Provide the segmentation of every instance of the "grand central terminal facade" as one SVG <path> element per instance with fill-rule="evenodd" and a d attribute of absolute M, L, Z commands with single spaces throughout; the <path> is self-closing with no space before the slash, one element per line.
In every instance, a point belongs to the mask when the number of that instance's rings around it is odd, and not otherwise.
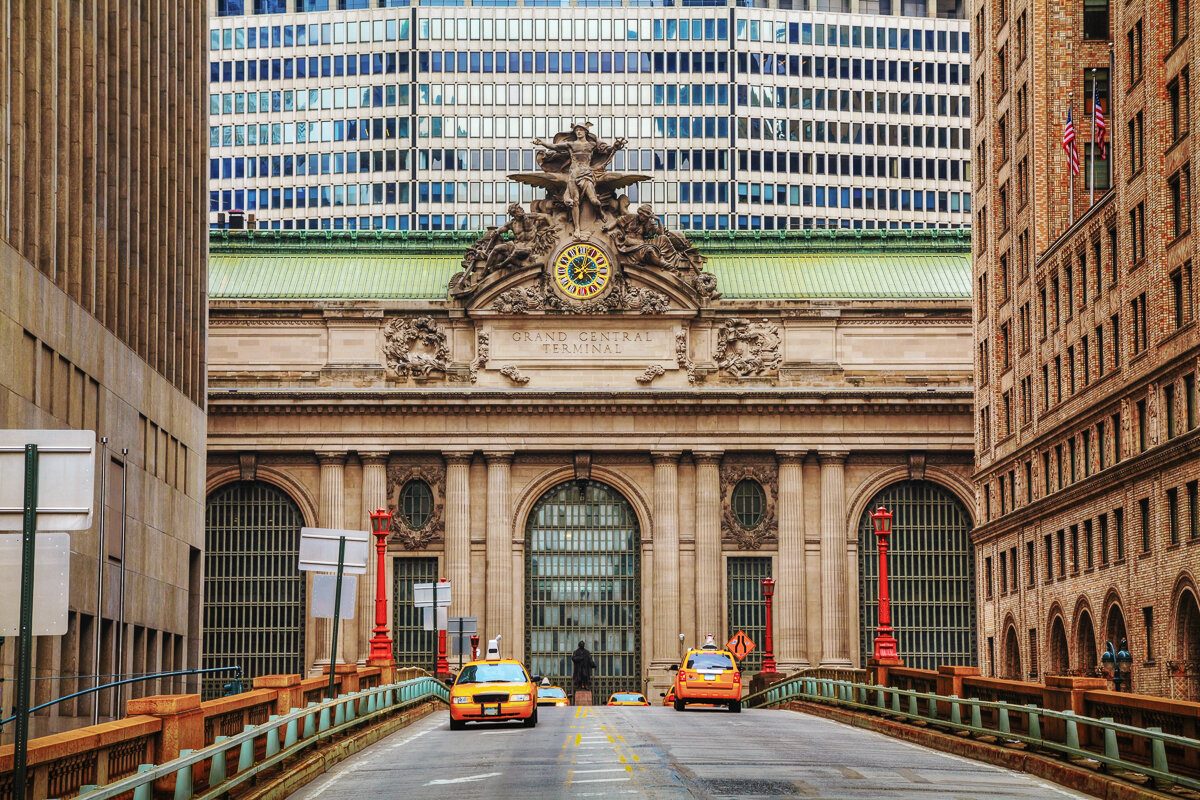
<path fill-rule="evenodd" d="M 782 669 L 863 664 L 875 621 L 875 550 L 867 513 L 879 502 L 895 511 L 893 609 L 902 655 L 914 666 L 976 659 L 972 466 L 972 359 L 969 240 L 965 234 L 933 231 L 676 234 L 661 228 L 653 209 L 631 209 L 619 189 L 646 177 L 608 172 L 609 146 L 579 126 L 542 145 L 541 172 L 511 176 L 531 198 L 502 226 L 479 237 L 457 234 L 216 231 L 210 244 L 209 431 L 204 658 L 211 664 L 238 661 L 250 675 L 319 669 L 330 661 L 329 624 L 310 615 L 311 584 L 295 565 L 301 526 L 366 529 L 372 509 L 394 513 L 387 560 L 390 631 L 399 663 L 432 666 L 433 637 L 412 605 L 412 583 L 448 578 L 452 586 L 451 616 L 476 616 L 480 631 L 541 674 L 565 680 L 571 651 L 584 640 L 598 662 L 597 692 L 664 687 L 684 644 L 745 630 L 760 646 L 764 626 L 761 578 L 775 578 L 774 649 Z M 374 574 L 359 582 L 356 620 L 344 627 L 336 659 L 365 660 L 374 619 Z"/>

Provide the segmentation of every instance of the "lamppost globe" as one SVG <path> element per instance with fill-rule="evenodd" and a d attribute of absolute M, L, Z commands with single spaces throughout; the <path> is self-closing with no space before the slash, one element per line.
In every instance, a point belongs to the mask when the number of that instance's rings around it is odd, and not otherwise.
<path fill-rule="evenodd" d="M 881 505 L 870 515 L 874 528 L 876 536 L 889 536 L 891 532 L 893 514 L 885 507 Z"/>

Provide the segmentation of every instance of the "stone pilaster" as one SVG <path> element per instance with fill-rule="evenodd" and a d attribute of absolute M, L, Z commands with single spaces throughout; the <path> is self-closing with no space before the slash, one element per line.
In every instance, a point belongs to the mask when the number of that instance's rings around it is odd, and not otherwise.
<path fill-rule="evenodd" d="M 774 639 L 781 672 L 792 671 L 810 665 L 807 639 L 804 601 L 805 549 L 804 534 L 803 471 L 804 451 L 778 452 L 779 473 L 778 516 L 779 533 L 778 570 L 775 592 Z"/>
<path fill-rule="evenodd" d="M 653 529 L 654 567 L 653 661 L 656 666 L 678 662 L 679 653 L 679 560 L 678 556 L 679 542 L 677 506 L 679 451 L 652 453 L 654 468 L 654 525 Z"/>
<path fill-rule="evenodd" d="M 819 456 L 821 471 L 821 537 L 822 665 L 835 666 L 846 666 L 850 665 L 848 626 L 849 609 L 847 591 L 846 548 L 843 521 L 846 515 L 844 476 L 845 463 L 848 453 L 844 452 L 821 452 Z"/>
<path fill-rule="evenodd" d="M 510 529 L 510 474 L 513 455 L 511 451 L 489 451 L 484 453 L 487 463 L 486 588 L 486 629 L 481 631 L 481 649 L 488 639 L 502 634 L 501 653 L 511 658 L 521 650 L 520 643 L 513 641 L 512 610 L 512 533 Z"/>
<path fill-rule="evenodd" d="M 452 584 L 451 616 L 465 616 L 470 614 L 471 600 L 470 531 L 470 501 L 469 474 L 472 453 L 468 452 L 445 452 L 444 456 L 447 468 L 445 507 L 445 550 L 446 574 Z"/>
<path fill-rule="evenodd" d="M 347 452 L 324 452 L 316 454 L 320 467 L 320 499 L 318 511 L 319 525 L 324 528 L 345 529 L 345 494 L 344 487 Z M 330 663 L 330 648 L 331 620 L 322 619 L 314 621 L 316 665 L 326 665 Z M 337 661 L 344 657 L 341 641 L 338 645 Z M 344 632 L 344 626 L 340 626 L 340 630 Z"/>
<path fill-rule="evenodd" d="M 357 595 L 357 610 L 355 624 L 358 636 L 356 659 L 365 665 L 375 622 L 375 600 L 377 577 L 377 558 L 375 548 L 375 537 L 371 536 L 367 572 L 360 580 Z M 387 452 L 359 452 L 363 468 L 362 491 L 362 506 L 365 519 L 361 521 L 361 526 L 371 531 L 370 514 L 378 509 L 387 509 L 389 505 L 387 493 Z M 389 617 L 391 616 L 391 587 L 387 586 Z"/>
<path fill-rule="evenodd" d="M 696 468 L 696 561 L 695 574 L 696 620 L 697 635 L 701 642 L 708 633 L 719 637 L 721 544 L 721 494 L 719 469 L 721 452 L 694 452 Z M 674 646 L 678 649 L 677 641 Z"/>

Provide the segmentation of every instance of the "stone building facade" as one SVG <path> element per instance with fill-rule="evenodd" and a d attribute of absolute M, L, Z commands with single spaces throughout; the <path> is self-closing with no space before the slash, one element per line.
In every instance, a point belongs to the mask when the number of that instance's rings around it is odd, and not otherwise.
<path fill-rule="evenodd" d="M 1200 608 L 1196 581 L 1200 563 L 1196 389 L 1200 345 L 1195 318 L 1190 161 L 1198 146 L 1190 131 L 1191 28 L 1196 24 L 1185 3 L 1084 3 L 1059 14 L 1023 0 L 980 3 L 973 11 L 976 215 L 975 229 L 976 450 L 979 524 L 975 532 L 983 662 L 987 673 L 1012 677 L 1094 672 L 1106 642 L 1129 641 L 1135 691 L 1200 698 Z M 1060 145 L 1068 109 L 1072 110 L 1082 164 L 1071 191 L 1067 160 Z M 1104 112 L 1110 142 L 1093 163 L 1093 92 Z"/>
<path fill-rule="evenodd" d="M 783 668 L 860 664 L 874 617 L 874 537 L 864 535 L 868 506 L 884 497 L 910 532 L 908 583 L 896 581 L 902 642 L 920 663 L 975 660 L 970 542 L 971 489 L 970 340 L 967 238 L 959 233 L 699 235 L 688 241 L 630 232 L 653 218 L 614 212 L 612 233 L 569 237 L 566 214 L 535 202 L 505 250 L 506 236 L 335 234 L 224 231 L 214 234 L 210 307 L 208 580 L 261 531 L 295 531 L 300 524 L 365 529 L 369 510 L 386 506 L 396 513 L 389 545 L 389 621 L 401 662 L 428 664 L 431 640 L 410 608 L 412 581 L 446 577 L 453 583 L 452 615 L 475 615 L 485 637 L 502 634 L 505 651 L 529 659 L 533 670 L 564 679 L 568 654 L 584 638 L 600 663 L 599 690 L 665 686 L 682 644 L 746 629 L 761 644 L 761 577 L 776 578 L 775 650 Z M 247 669 L 313 668 L 329 661 L 328 627 L 305 614 L 305 581 L 295 573 L 262 581 L 260 600 L 287 595 L 288 624 L 273 632 L 281 661 L 254 661 Z M 612 283 L 582 300 L 557 287 L 556 251 L 581 242 L 611 255 Z M 371 632 L 373 575 L 359 585 L 358 620 L 347 628 L 338 657 L 363 660 Z M 248 659 L 235 637 L 209 625 L 206 658 Z M 537 242 L 541 212 L 557 232 L 542 256 L 521 252 L 521 242 Z M 235 577 L 210 592 L 213 602 L 241 591 Z M 273 508 L 269 521 L 255 522 L 253 507 Z M 649 241 L 662 259 L 637 248 Z"/>
<path fill-rule="evenodd" d="M 0 19 L 0 111 L 7 127 L 0 148 L 0 427 L 22 429 L 78 428 L 96 431 L 98 438 L 96 514 L 92 529 L 72 534 L 69 633 L 35 641 L 35 702 L 41 702 L 121 676 L 183 668 L 199 662 L 205 415 L 206 232 L 203 184 L 206 172 L 206 27 L 204 1 L 81 3 L 46 0 L 9 3 Z M 109 717 L 122 701 L 115 691 L 58 706 L 34 719 L 33 733 L 45 733 Z M 11 687 L 16 638 L 0 643 L 0 680 Z M 182 687 L 163 681 L 134 686 L 124 696 Z M 9 715 L 13 699 L 6 688 L 0 695 L 0 715 Z M 4 603 L 16 597 L 8 586 Z"/>

